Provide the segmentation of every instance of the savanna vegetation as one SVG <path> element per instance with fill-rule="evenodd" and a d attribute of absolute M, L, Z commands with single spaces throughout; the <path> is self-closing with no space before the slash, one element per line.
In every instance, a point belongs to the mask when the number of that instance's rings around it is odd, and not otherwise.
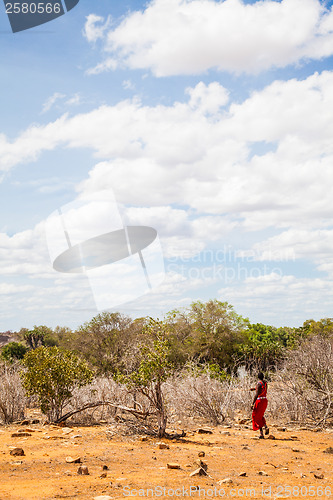
<path fill-rule="evenodd" d="M 0 421 L 7 423 L 23 418 L 26 407 L 39 407 L 49 421 L 62 421 L 70 418 L 91 421 L 97 418 L 121 420 L 135 432 L 144 432 L 165 436 L 169 422 L 200 417 L 214 424 L 234 418 L 237 412 L 249 413 L 251 397 L 248 389 L 252 385 L 258 371 L 264 371 L 270 383 L 269 398 L 269 416 L 278 420 L 322 426 L 333 426 L 333 320 L 328 318 L 319 321 L 309 320 L 297 328 L 253 324 L 238 314 L 230 304 L 216 300 L 206 302 L 194 301 L 187 309 L 170 311 L 161 321 L 149 317 L 134 319 L 116 312 L 103 312 L 73 331 L 69 328 L 59 326 L 53 329 L 44 325 L 9 333 L 13 341 L 2 347 L 0 355 Z"/>

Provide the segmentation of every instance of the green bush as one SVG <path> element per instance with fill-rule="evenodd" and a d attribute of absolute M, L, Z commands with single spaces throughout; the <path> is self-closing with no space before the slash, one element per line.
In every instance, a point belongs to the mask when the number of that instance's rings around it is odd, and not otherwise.
<path fill-rule="evenodd" d="M 18 342 L 10 342 L 1 349 L 1 358 L 7 361 L 8 361 L 12 362 L 16 360 L 23 359 L 23 358 L 27 351 L 27 347 L 22 344 Z"/>
<path fill-rule="evenodd" d="M 47 415 L 50 421 L 55 421 L 61 417 L 64 409 L 71 399 L 74 389 L 81 387 L 91 382 L 93 377 L 93 373 L 85 362 L 79 359 L 77 355 L 70 351 L 63 351 L 56 347 L 46 347 L 42 346 L 27 353 L 23 360 L 23 364 L 27 370 L 21 372 L 23 386 L 29 396 L 36 395 L 38 398 L 42 412 Z"/>

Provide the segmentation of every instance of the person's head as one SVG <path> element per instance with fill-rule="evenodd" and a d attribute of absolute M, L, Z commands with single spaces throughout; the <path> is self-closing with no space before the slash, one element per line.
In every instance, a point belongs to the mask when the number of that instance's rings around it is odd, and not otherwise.
<path fill-rule="evenodd" d="M 259 372 L 258 375 L 258 379 L 262 381 L 264 380 L 264 374 L 261 372 Z"/>

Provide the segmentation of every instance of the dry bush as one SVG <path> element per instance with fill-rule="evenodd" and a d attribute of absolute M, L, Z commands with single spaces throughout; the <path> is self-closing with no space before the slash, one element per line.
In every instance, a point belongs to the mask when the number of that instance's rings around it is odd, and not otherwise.
<path fill-rule="evenodd" d="M 98 377 L 90 384 L 82 388 L 75 390 L 69 406 L 68 411 L 82 408 L 86 403 L 110 402 L 116 405 L 128 407 L 143 406 L 144 403 L 141 396 L 128 391 L 124 385 L 117 383 L 114 379 L 106 377 Z M 77 423 L 92 424 L 101 420 L 112 421 L 116 418 L 121 421 L 124 417 L 124 412 L 114 406 L 104 405 L 94 408 L 87 409 L 82 412 L 78 413 L 71 417 L 71 421 Z"/>
<path fill-rule="evenodd" d="M 19 375 L 20 365 L 15 363 L 13 364 L 9 364 L 5 362 L 0 362 L 0 421 L 5 424 L 24 418 L 24 413 L 28 400 L 23 389 Z"/>
<path fill-rule="evenodd" d="M 276 381 L 275 394 L 276 398 L 275 405 L 275 411 L 286 416 L 290 420 L 301 423 L 310 423 L 320 426 L 333 424 L 333 339 L 318 335 L 305 342 L 295 351 L 290 352 L 283 369 L 275 377 Z"/>
<path fill-rule="evenodd" d="M 251 403 L 251 398 L 248 391 L 249 383 L 246 378 L 232 378 L 221 381 L 210 376 L 209 373 L 202 373 L 197 375 L 186 372 L 181 372 L 166 384 L 168 388 L 167 393 L 167 400 L 172 414 L 184 420 L 190 417 L 200 417 L 215 425 L 221 424 L 227 418 L 234 418 L 235 414 L 250 407 Z"/>

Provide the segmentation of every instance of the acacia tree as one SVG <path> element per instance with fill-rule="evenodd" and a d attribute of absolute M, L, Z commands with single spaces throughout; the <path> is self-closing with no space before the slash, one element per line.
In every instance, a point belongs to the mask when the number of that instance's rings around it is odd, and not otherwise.
<path fill-rule="evenodd" d="M 164 394 L 163 393 L 163 384 L 170 375 L 172 371 L 172 366 L 169 359 L 170 353 L 170 348 L 169 341 L 167 337 L 168 329 L 167 323 L 150 318 L 147 325 L 143 328 L 146 338 L 145 343 L 140 346 L 139 350 L 141 359 L 138 369 L 127 375 L 118 375 L 118 381 L 126 384 L 129 389 L 138 391 L 147 398 L 153 409 L 157 419 L 158 431 L 158 436 L 162 438 L 165 434 L 167 422 L 167 414 Z"/>
<path fill-rule="evenodd" d="M 72 345 L 75 351 L 81 353 L 88 361 L 92 365 L 96 368 L 99 374 L 115 373 L 117 370 L 122 369 L 128 352 L 131 348 L 133 343 L 133 330 L 135 322 L 132 319 L 117 312 L 103 312 L 93 317 L 90 321 L 83 324 L 73 335 L 73 340 Z"/>
<path fill-rule="evenodd" d="M 210 300 L 205 303 L 198 301 L 192 303 L 187 314 L 189 318 L 191 329 L 191 341 L 193 356 L 195 360 L 201 363 L 217 363 L 222 369 L 226 366 L 230 368 L 234 362 L 237 354 L 239 353 L 240 347 L 247 337 L 246 331 L 248 324 L 248 320 L 243 318 L 235 312 L 233 306 L 227 303 L 216 300 Z"/>
<path fill-rule="evenodd" d="M 46 347 L 42 346 L 28 352 L 23 359 L 23 364 L 26 370 L 21 372 L 21 377 L 23 386 L 28 396 L 37 395 L 42 412 L 47 415 L 50 421 L 54 421 L 60 418 L 64 409 L 71 399 L 74 389 L 81 387 L 91 382 L 93 377 L 93 373 L 84 361 L 80 360 L 76 354 L 70 351 L 62 351 L 56 347 Z"/>
<path fill-rule="evenodd" d="M 258 370 L 265 371 L 275 366 L 278 360 L 281 359 L 285 351 L 283 343 L 276 328 L 271 326 L 258 323 L 250 325 L 248 332 L 249 337 L 247 343 L 244 344 L 241 349 L 244 357 L 244 361 L 248 368 L 253 368 Z"/>

